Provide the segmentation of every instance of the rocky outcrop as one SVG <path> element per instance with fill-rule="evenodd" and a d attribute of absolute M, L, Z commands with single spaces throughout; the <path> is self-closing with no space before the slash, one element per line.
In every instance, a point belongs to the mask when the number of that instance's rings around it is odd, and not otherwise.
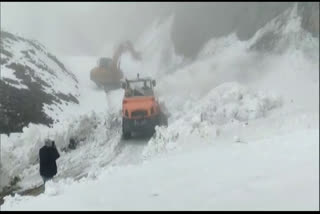
<path fill-rule="evenodd" d="M 302 18 L 302 22 L 301 24 L 304 29 L 311 33 L 312 33 L 313 36 L 319 37 L 319 2 L 299 2 L 298 5 L 298 11 Z"/>
<path fill-rule="evenodd" d="M 49 108 L 53 106 L 58 106 L 63 103 L 78 103 L 77 96 L 77 78 L 69 71 L 65 67 L 57 58 L 46 50 L 44 46 L 37 42 L 20 37 L 5 31 L 1 31 L 1 39 L 0 43 L 1 51 L 1 69 L 0 92 L 0 133 L 21 132 L 22 128 L 30 123 L 50 125 L 54 122 L 54 118 L 48 113 L 44 107 L 45 105 Z"/>
<path fill-rule="evenodd" d="M 288 50 L 288 48 L 294 49 L 298 49 L 306 51 L 311 48 L 317 45 L 311 42 L 317 40 L 313 37 L 318 35 L 319 33 L 314 25 L 315 20 L 313 20 L 313 17 L 316 16 L 315 12 L 312 13 L 313 9 L 310 8 L 311 4 L 307 2 L 295 4 L 279 15 L 275 17 L 269 22 L 264 26 L 257 31 L 255 35 L 251 38 L 250 50 L 257 50 L 257 51 L 282 53 Z M 317 15 L 319 20 L 319 13 L 318 15 Z"/>

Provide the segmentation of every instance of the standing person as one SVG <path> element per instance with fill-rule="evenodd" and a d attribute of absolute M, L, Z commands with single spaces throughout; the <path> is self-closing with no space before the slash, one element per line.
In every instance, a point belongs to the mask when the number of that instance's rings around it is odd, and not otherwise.
<path fill-rule="evenodd" d="M 60 155 L 56 148 L 55 143 L 55 142 L 48 139 L 45 141 L 45 145 L 39 150 L 40 168 L 40 174 L 43 180 L 44 184 L 49 180 L 53 178 L 57 173 L 57 168 L 56 161 L 60 156 Z"/>

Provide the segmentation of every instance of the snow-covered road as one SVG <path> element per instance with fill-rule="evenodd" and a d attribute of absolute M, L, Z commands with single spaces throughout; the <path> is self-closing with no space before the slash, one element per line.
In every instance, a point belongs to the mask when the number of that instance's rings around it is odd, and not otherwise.
<path fill-rule="evenodd" d="M 126 140 L 122 140 L 120 143 L 121 147 L 119 152 L 118 153 L 118 154 L 110 163 L 111 166 L 116 166 L 136 164 L 141 163 L 143 160 L 143 150 L 147 145 L 149 138 L 136 138 L 134 139 Z"/>
<path fill-rule="evenodd" d="M 238 143 L 228 144 L 195 144 L 189 152 L 167 154 L 142 163 L 138 165 L 131 165 L 110 167 L 95 179 L 83 179 L 77 182 L 66 180 L 60 182 L 48 183 L 46 192 L 36 197 L 11 197 L 7 198 L 2 210 L 315 210 L 319 209 L 319 130 L 310 129 L 254 141 L 250 141 L 245 144 Z"/>

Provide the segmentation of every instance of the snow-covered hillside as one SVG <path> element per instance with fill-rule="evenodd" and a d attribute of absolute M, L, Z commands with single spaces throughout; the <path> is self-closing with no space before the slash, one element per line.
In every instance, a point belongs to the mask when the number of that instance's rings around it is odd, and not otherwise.
<path fill-rule="evenodd" d="M 1 91 L 0 95 L 1 103 L 1 108 L 0 133 L 20 132 L 24 126 L 28 125 L 29 122 L 49 125 L 59 118 L 63 108 L 68 105 L 78 104 L 78 82 L 74 74 L 67 70 L 63 64 L 43 46 L 36 41 L 30 40 L 24 38 L 5 31 L 1 31 L 1 76 L 0 85 Z"/>
<path fill-rule="evenodd" d="M 59 174 L 52 181 L 47 183 L 45 192 L 37 196 L 7 196 L 1 210 L 319 210 L 319 39 L 302 30 L 295 6 L 277 17 L 261 29 L 249 41 L 240 41 L 234 34 L 221 38 L 214 38 L 207 43 L 194 62 L 186 65 L 183 57 L 175 55 L 169 35 L 172 27 L 172 17 L 154 23 L 135 44 L 143 54 L 142 61 L 136 62 L 128 54 L 121 57 L 121 67 L 126 75 L 136 76 L 138 70 L 141 76 L 151 76 L 157 79 L 156 94 L 165 103 L 170 113 L 168 127 L 158 127 L 154 136 L 145 143 L 140 139 L 126 142 L 121 140 L 121 110 L 122 88 L 106 95 L 96 89 L 87 76 L 94 63 L 93 59 L 82 57 L 63 58 L 79 80 L 80 89 L 80 106 L 64 110 L 74 116 L 55 124 L 51 129 L 34 125 L 25 128 L 23 133 L 2 138 L 2 158 L 2 168 L 8 177 L 20 176 L 21 180 L 18 184 L 23 190 L 42 184 L 38 173 L 37 152 L 48 133 L 56 142 L 62 157 L 57 161 Z M 272 39 L 272 48 L 263 48 L 264 37 L 271 32 L 276 32 Z M 77 137 L 79 144 L 75 150 L 68 149 L 69 137 Z M 34 141 L 28 144 L 20 143 Z"/>

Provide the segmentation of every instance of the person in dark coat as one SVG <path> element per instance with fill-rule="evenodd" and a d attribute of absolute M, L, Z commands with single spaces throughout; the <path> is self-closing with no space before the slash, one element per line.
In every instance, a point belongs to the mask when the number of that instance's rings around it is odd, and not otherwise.
<path fill-rule="evenodd" d="M 55 142 L 50 140 L 46 140 L 45 143 L 45 145 L 39 150 L 40 168 L 40 174 L 44 182 L 44 184 L 49 180 L 53 178 L 57 173 L 57 168 L 56 161 L 60 156 L 60 155 L 55 145 Z"/>

